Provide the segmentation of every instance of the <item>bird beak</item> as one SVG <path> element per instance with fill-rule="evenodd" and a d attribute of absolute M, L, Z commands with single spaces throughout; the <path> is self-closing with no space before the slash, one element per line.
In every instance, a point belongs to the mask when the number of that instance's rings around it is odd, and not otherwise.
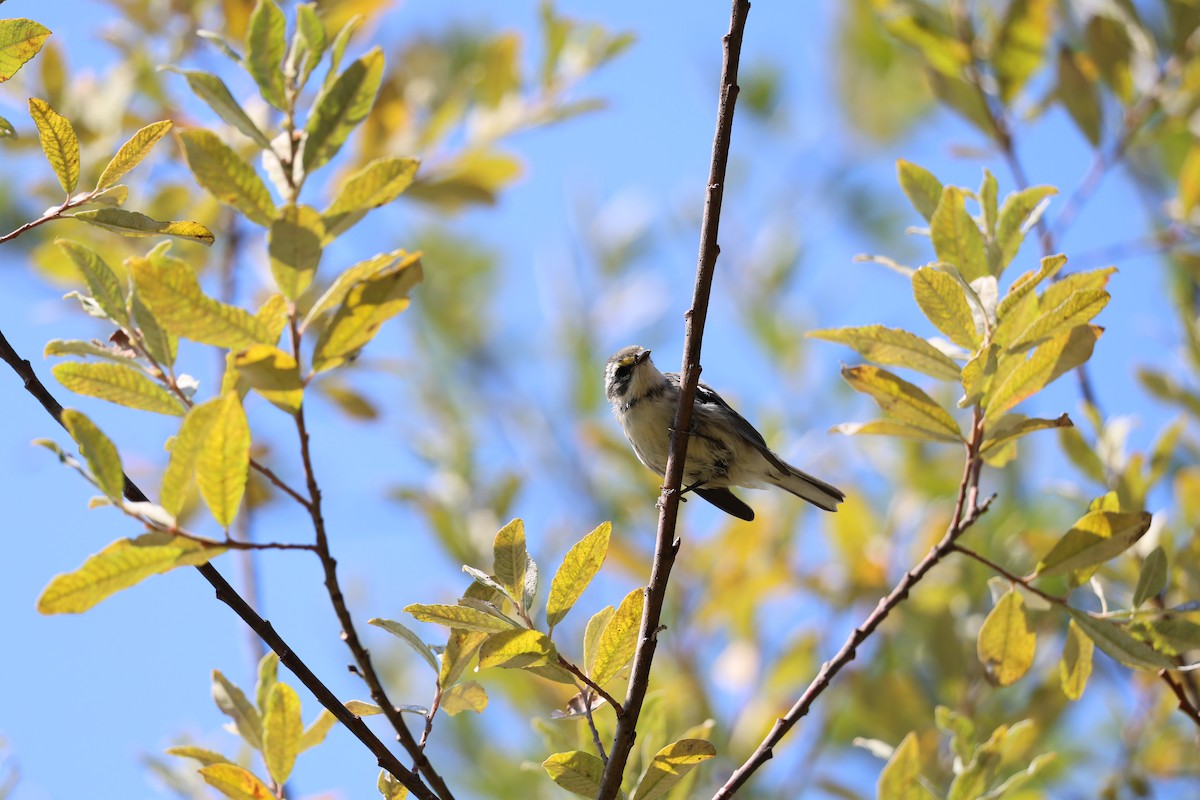
<path fill-rule="evenodd" d="M 651 352 L 650 350 L 643 350 L 635 359 L 635 365 L 639 365 L 649 359 Z"/>

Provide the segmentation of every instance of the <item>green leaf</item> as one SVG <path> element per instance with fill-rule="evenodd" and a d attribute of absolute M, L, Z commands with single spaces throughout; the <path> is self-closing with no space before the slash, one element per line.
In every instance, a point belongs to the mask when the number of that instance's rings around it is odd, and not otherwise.
<path fill-rule="evenodd" d="M 897 169 L 900 186 L 918 213 L 927 221 L 931 221 L 942 197 L 943 187 L 941 183 L 932 173 L 920 166 L 902 159 L 897 161 Z"/>
<path fill-rule="evenodd" d="M 1056 97 L 1064 107 L 1088 142 L 1094 147 L 1098 147 L 1100 143 L 1103 118 L 1099 92 L 1094 68 L 1064 44 L 1060 46 L 1058 54 L 1058 73 Z"/>
<path fill-rule="evenodd" d="M 0 138 L 17 138 L 16 130 L 10 121 L 3 117 L 0 117 Z"/>
<path fill-rule="evenodd" d="M 1028 271 L 1017 278 L 1010 287 L 1004 298 L 1000 302 L 997 309 L 997 315 L 999 319 L 999 327 L 1003 327 L 1010 312 L 1021 300 L 1032 293 L 1043 281 L 1056 275 L 1067 262 L 1066 255 L 1056 255 L 1042 258 L 1038 272 Z M 1001 210 L 1002 221 L 1014 195 L 1010 194 Z M 1003 230 L 1004 223 L 1000 225 Z"/>
<path fill-rule="evenodd" d="M 1074 426 L 1066 413 L 1055 419 L 1033 418 L 1027 418 L 1022 415 L 1007 415 L 997 420 L 994 425 L 987 427 L 987 435 L 980 448 L 981 455 L 985 455 L 998 449 L 1008 443 L 1035 431 L 1053 428 L 1069 428 Z"/>
<path fill-rule="evenodd" d="M 641 586 L 628 593 L 607 623 L 597 642 L 595 655 L 590 676 L 597 684 L 602 685 L 614 677 L 632 658 L 636 649 L 643 611 L 645 590 Z"/>
<path fill-rule="evenodd" d="M 996 177 L 985 167 L 984 176 L 978 194 L 978 198 L 983 217 L 984 225 L 985 239 L 991 240 L 995 238 L 998 215 L 998 183 Z M 998 274 L 996 270 L 992 269 L 991 257 L 992 253 L 991 247 L 994 242 L 988 241 L 989 253 L 989 272 L 994 275 Z"/>
<path fill-rule="evenodd" d="M 342 272 L 332 283 L 323 295 L 315 302 L 306 315 L 300 326 L 302 333 L 315 320 L 324 313 L 333 309 L 344 302 L 351 289 L 361 282 L 369 278 L 394 269 L 404 268 L 418 261 L 421 253 L 409 253 L 403 250 L 397 250 L 381 254 L 356 264 Z"/>
<path fill-rule="evenodd" d="M 1077 429 L 1060 431 L 1059 437 L 1060 445 L 1070 461 L 1075 466 L 1085 475 L 1100 484 L 1107 484 L 1106 468 L 1094 449 L 1085 441 L 1081 433 Z"/>
<path fill-rule="evenodd" d="M 542 765 L 552 780 L 561 787 L 575 794 L 590 798 L 596 797 L 599 792 L 605 765 L 597 757 L 582 751 L 570 751 L 553 754 L 544 761 Z"/>
<path fill-rule="evenodd" d="M 479 668 L 524 668 L 557 663 L 558 654 L 552 642 L 544 633 L 534 630 L 511 628 L 488 637 L 483 643 L 479 652 Z"/>
<path fill-rule="evenodd" d="M 418 159 L 388 157 L 372 161 L 350 176 L 342 185 L 334 201 L 322 214 L 327 241 L 337 237 L 361 220 L 370 210 L 392 202 L 411 185 L 420 163 Z"/>
<path fill-rule="evenodd" d="M 990 140 L 996 141 L 999 136 L 995 122 L 988 108 L 985 98 L 974 85 L 960 78 L 951 76 L 935 71 L 927 71 L 926 76 L 930 87 L 934 94 L 944 105 L 958 114 L 965 120 L 973 125 Z"/>
<path fill-rule="evenodd" d="M 428 663 L 435 673 L 439 672 L 440 668 L 436 657 L 430 647 L 413 632 L 401 623 L 390 619 L 373 618 L 368 620 L 368 624 L 374 625 L 385 630 L 404 641 Z"/>
<path fill-rule="evenodd" d="M 1079 700 L 1084 691 L 1092 670 L 1094 642 L 1086 636 L 1078 624 L 1072 619 L 1069 623 L 1064 645 L 1063 654 L 1059 664 L 1060 684 L 1065 696 L 1072 701 Z"/>
<path fill-rule="evenodd" d="M 159 532 L 151 532 L 132 539 L 119 539 L 85 560 L 84 564 L 74 572 L 56 575 L 38 598 L 37 609 L 42 614 L 82 613 L 109 596 L 134 585 L 151 576 L 182 566 L 192 566 L 204 563 L 224 552 L 225 548 L 215 544 L 209 545 Z"/>
<path fill-rule="evenodd" d="M 29 19 L 17 18 L 0 20 L 0 83 L 7 81 L 27 62 L 40 52 L 44 42 L 52 32 L 40 24 Z"/>
<path fill-rule="evenodd" d="M 262 738 L 263 732 L 261 714 L 238 686 L 230 681 L 218 670 L 212 670 L 212 696 L 219 709 L 233 720 L 239 735 L 252 747 L 258 750 L 262 750 Z"/>
<path fill-rule="evenodd" d="M 1017 338 L 1016 342 L 1009 347 L 1009 352 L 1021 352 L 1090 321 L 1108 304 L 1110 297 L 1109 292 L 1098 289 L 1089 289 L 1074 292 L 1061 303 L 1040 315 Z"/>
<path fill-rule="evenodd" d="M 352 286 L 346 294 L 344 300 L 318 338 L 313 355 L 313 370 L 318 372 L 334 368 L 346 362 L 374 338 L 382 324 L 408 307 L 410 289 L 424 277 L 419 260 L 405 260 Z"/>
<path fill-rule="evenodd" d="M 1148 643 L 1158 652 L 1165 655 L 1181 657 L 1190 652 L 1200 649 L 1200 625 L 1180 616 L 1165 615 L 1156 619 L 1137 619 L 1130 624 L 1130 632 L 1137 638 Z"/>
<path fill-rule="evenodd" d="M 698 739 L 683 739 L 668 745 L 659 750 L 646 768 L 632 796 L 632 800 L 655 800 L 667 794 L 689 772 L 703 761 L 715 757 L 717 751 L 710 742 Z"/>
<path fill-rule="evenodd" d="M 499 531 L 494 538 L 493 548 L 494 560 L 493 570 L 498 581 L 516 603 L 523 597 L 527 557 L 523 520 L 513 519 Z"/>
<path fill-rule="evenodd" d="M 104 189 L 116 185 L 122 177 L 133 169 L 147 156 L 154 146 L 172 127 L 172 121 L 166 120 L 153 123 L 140 129 L 126 142 L 120 148 L 105 168 L 96 185 L 96 189 Z"/>
<path fill-rule="evenodd" d="M 1035 573 L 1047 577 L 1096 566 L 1105 562 L 1124 552 L 1146 533 L 1150 526 L 1151 515 L 1145 512 L 1127 513 L 1108 511 L 1090 511 L 1074 523 L 1071 528 L 1038 563 Z"/>
<path fill-rule="evenodd" d="M 179 259 L 169 258 L 146 259 L 134 258 L 129 262 L 138 294 L 161 324 L 172 333 L 194 341 L 232 350 L 244 350 L 258 343 L 269 344 L 278 339 L 264 323 L 240 307 L 227 305 L 205 295 L 194 272 L 189 265 Z"/>
<path fill-rule="evenodd" d="M 454 629 L 490 633 L 506 632 L 513 629 L 513 624 L 501 618 L 477 609 L 465 606 L 436 604 L 411 604 L 403 610 L 419 621 L 440 624 Z"/>
<path fill-rule="evenodd" d="M 56 365 L 51 369 L 56 378 L 65 388 L 76 393 L 101 399 L 131 408 L 169 415 L 182 416 L 184 412 L 179 400 L 141 372 L 119 364 L 67 362 Z"/>
<path fill-rule="evenodd" d="M 955 443 L 961 442 L 960 438 L 944 432 L 937 432 L 894 420 L 883 419 L 860 423 L 841 423 L 830 428 L 830 432 L 849 436 L 860 435 L 876 435 L 924 441 Z"/>
<path fill-rule="evenodd" d="M 1200 200 L 1200 143 L 1193 143 L 1186 155 L 1180 168 L 1178 183 L 1178 196 L 1180 207 L 1179 215 L 1183 218 L 1187 218 Z"/>
<path fill-rule="evenodd" d="M 926 266 L 915 271 L 912 276 L 912 282 L 914 297 L 922 311 L 934 326 L 955 344 L 973 351 L 978 345 L 980 339 L 970 307 L 961 284 L 945 271 Z"/>
<path fill-rule="evenodd" d="M 250 16 L 246 37 L 247 52 L 246 59 L 246 68 L 259 86 L 263 98 L 278 110 L 287 111 L 283 70 L 283 62 L 286 50 L 286 20 L 283 13 L 272 0 L 259 0 Z"/>
<path fill-rule="evenodd" d="M 169 367 L 174 364 L 178 345 L 177 337 L 164 330 L 136 292 L 132 298 L 133 317 L 143 344 L 150 355 L 160 366 Z M 126 265 L 131 273 L 132 269 L 127 261 Z"/>
<path fill-rule="evenodd" d="M 275 796 L 271 789 L 251 772 L 240 766 L 233 764 L 224 763 L 202 767 L 199 772 L 203 780 L 230 800 L 267 800 Z"/>
<path fill-rule="evenodd" d="M 451 630 L 441 661 L 438 683 L 444 690 L 454 685 L 469 666 L 482 643 L 490 632 L 459 629 Z"/>
<path fill-rule="evenodd" d="M 316 720 L 303 731 L 298 747 L 298 752 L 303 752 L 317 746 L 322 743 L 330 731 L 338 722 L 337 718 L 327 709 L 322 709 Z"/>
<path fill-rule="evenodd" d="M 585 629 L 582 648 L 584 659 L 583 667 L 585 674 L 592 674 L 601 636 L 615 613 L 615 608 L 610 605 L 603 608 L 595 613 L 589 620 Z"/>
<path fill-rule="evenodd" d="M 1004 364 L 983 399 L 986 420 L 990 421 L 1004 414 L 1025 399 L 1039 391 L 1058 377 L 1084 363 L 1090 358 L 1095 344 L 1104 329 L 1095 326 L 1081 325 L 1037 347 L 1027 360 L 1018 354 L 1007 358 L 1010 368 L 1004 369 Z"/>
<path fill-rule="evenodd" d="M 264 227 L 270 227 L 277 214 L 269 191 L 255 170 L 212 132 L 204 129 L 180 130 L 177 135 L 182 144 L 187 162 L 198 183 L 220 201 L 237 209 L 251 221 Z M 271 0 L 264 0 L 272 6 Z"/>
<path fill-rule="evenodd" d="M 1092 641 L 1104 652 L 1118 662 L 1131 668 L 1155 671 L 1163 669 L 1172 669 L 1178 666 L 1169 658 L 1157 652 L 1148 645 L 1134 638 L 1121 626 L 1108 620 L 1096 619 L 1086 612 L 1068 606 L 1065 609 L 1086 635 Z"/>
<path fill-rule="evenodd" d="M 262 717 L 263 737 L 263 758 L 272 779 L 278 784 L 286 783 L 292 772 L 303 732 L 300 699 L 294 689 L 284 683 L 276 683 L 270 691 L 265 712 Z"/>
<path fill-rule="evenodd" d="M 141 369 L 141 365 L 136 358 L 128 355 L 114 347 L 110 348 L 95 341 L 73 340 L 50 340 L 46 345 L 43 353 L 44 357 L 75 355 L 76 356 L 95 357 L 132 367 L 136 369 Z"/>
<path fill-rule="evenodd" d="M 303 401 L 304 387 L 295 358 L 274 346 L 259 344 L 235 355 L 234 363 L 241 376 L 252 389 L 275 406 L 291 414 L 297 414 Z"/>
<path fill-rule="evenodd" d="M 377 787 L 384 800 L 405 800 L 408 796 L 408 790 L 393 776 L 385 770 L 381 770 L 377 782 Z"/>
<path fill-rule="evenodd" d="M 1148 555 L 1142 565 L 1133 596 L 1132 604 L 1134 608 L 1139 607 L 1148 600 L 1159 595 L 1165 588 L 1168 574 L 1167 565 L 1167 557 L 1161 546 L 1156 546 Z"/>
<path fill-rule="evenodd" d="M 1051 186 L 1033 186 L 1020 191 L 1007 195 L 999 211 L 996 239 L 1000 252 L 1000 269 L 1006 267 L 1017 254 L 1024 239 L 1026 229 L 1032 225 L 1036 215 L 1040 217 L 1040 207 L 1046 198 L 1057 194 L 1058 190 Z M 1046 257 L 1054 260 L 1061 259 L 1064 264 L 1066 257 L 1059 255 Z M 1045 271 L 1047 258 L 1042 258 L 1042 267 Z M 1052 270 L 1057 273 L 1059 264 Z M 1045 276 L 1040 276 L 1037 280 L 1043 280 Z"/>
<path fill-rule="evenodd" d="M 877 800 L 926 800 L 931 796 L 921 783 L 921 764 L 918 737 L 910 731 L 893 751 L 892 755 L 880 773 L 877 788 Z"/>
<path fill-rule="evenodd" d="M 957 424 L 951 415 L 918 387 L 903 380 L 891 373 L 873 366 L 842 367 L 842 376 L 855 390 L 870 395 L 886 414 L 903 423 L 941 437 L 953 437 L 960 442 L 962 437 Z"/>
<path fill-rule="evenodd" d="M 272 689 L 278 682 L 278 676 L 279 656 L 273 652 L 269 652 L 259 661 L 255 691 L 255 703 L 260 712 L 265 714 Z"/>
<path fill-rule="evenodd" d="M 162 221 L 155 220 L 141 213 L 118 208 L 102 208 L 97 210 L 82 211 L 64 215 L 125 236 L 133 237 L 170 236 L 200 243 L 207 246 L 213 244 L 215 238 L 210 230 L 196 222 L 184 220 Z"/>
<path fill-rule="evenodd" d="M 1029 628 L 1023 598 L 1014 590 L 1010 590 L 996 604 L 985 620 L 978 634 L 977 647 L 978 656 L 991 679 L 1001 686 L 1008 686 L 1023 676 L 1032 665 L 1036 646 L 1036 633 Z"/>
<path fill-rule="evenodd" d="M 311 172 L 326 163 L 337 153 L 348 136 L 367 116 L 372 108 L 383 77 L 384 59 L 382 50 L 376 47 L 348 67 L 333 83 L 323 90 L 314 102 L 314 110 L 306 125 L 307 137 L 304 148 L 303 165 L 306 172 Z"/>
<path fill-rule="evenodd" d="M 109 265 L 94 250 L 72 241 L 59 239 L 55 243 L 71 260 L 78 269 L 87 284 L 92 297 L 109 318 L 120 327 L 129 328 L 131 323 L 127 302 L 127 289 Z"/>
<path fill-rule="evenodd" d="M 224 82 L 217 76 L 206 72 L 191 70 L 184 70 L 169 66 L 165 68 L 184 77 L 193 93 L 210 107 L 223 121 L 232 126 L 259 145 L 263 149 L 271 149 L 271 142 L 258 127 L 232 95 Z"/>
<path fill-rule="evenodd" d="M 1044 58 L 1051 31 L 1053 3 L 1049 0 L 1011 0 L 1002 21 L 993 48 L 992 64 L 999 84 L 1001 100 L 1007 104 L 1012 100 L 1024 85 L 1039 69 Z"/>
<path fill-rule="evenodd" d="M 569 549 L 552 580 L 546 608 L 547 623 L 552 635 L 554 627 L 565 617 L 598 572 L 606 557 L 612 529 L 611 522 L 605 521 Z"/>
<path fill-rule="evenodd" d="M 468 681 L 453 686 L 443 693 L 440 708 L 450 716 L 454 716 L 465 711 L 481 712 L 487 707 L 488 699 L 486 691 L 482 685 L 475 681 Z"/>
<path fill-rule="evenodd" d="M 69 196 L 77 186 L 80 168 L 80 156 L 79 143 L 75 132 L 71 124 L 66 118 L 59 114 L 44 101 L 37 98 L 30 98 L 28 102 L 30 114 L 38 130 L 42 149 L 64 190 Z"/>
<path fill-rule="evenodd" d="M 208 431 L 220 405 L 220 399 L 216 398 L 190 409 L 172 443 L 169 462 L 163 475 L 161 489 L 161 504 L 167 511 L 176 516 L 182 512 L 187 496 L 187 491 L 195 475 L 196 460 L 201 448 L 207 440 Z"/>
<path fill-rule="evenodd" d="M 316 2 L 299 4 L 296 8 L 297 30 L 298 40 L 301 44 L 305 53 L 304 61 L 299 65 L 297 85 L 302 86 L 306 84 L 312 72 L 321 60 L 328 44 L 325 29 L 316 11 Z"/>
<path fill-rule="evenodd" d="M 197 454 L 195 464 L 197 485 L 206 504 L 220 526 L 227 529 L 235 517 L 245 491 L 249 468 L 249 454 L 251 439 L 249 426 L 237 392 L 229 392 L 208 402 L 216 406 Z"/>
<path fill-rule="evenodd" d="M 989 274 L 983 235 L 978 226 L 966 209 L 964 193 L 958 187 L 946 186 L 930 221 L 930 231 L 933 246 L 939 261 L 955 266 L 968 282 Z"/>
<path fill-rule="evenodd" d="M 345 51 L 352 36 L 365 20 L 364 15 L 356 14 L 347 21 L 335 36 L 330 49 L 330 66 L 324 82 L 325 89 L 333 83 Z"/>
<path fill-rule="evenodd" d="M 473 149 L 458 156 L 455 160 L 416 180 L 409 190 L 409 195 L 415 199 L 435 206 L 444 211 L 452 212 L 470 204 L 496 205 L 499 191 L 516 180 L 522 173 L 521 163 L 515 156 L 483 149 Z"/>
<path fill-rule="evenodd" d="M 115 503 L 119 504 L 122 500 L 125 482 L 122 464 L 116 447 L 91 420 L 82 413 L 73 409 L 64 409 L 62 413 L 62 423 L 72 438 L 78 445 L 91 473 L 102 492 Z"/>
<path fill-rule="evenodd" d="M 167 748 L 164 752 L 169 755 L 193 759 L 206 766 L 214 764 L 229 764 L 233 762 L 220 753 L 196 746 L 184 745 Z"/>
<path fill-rule="evenodd" d="M 845 344 L 853 348 L 869 360 L 879 364 L 906 367 L 939 379 L 955 381 L 960 378 L 960 368 L 956 362 L 925 340 L 905 330 L 888 328 L 880 325 L 809 331 L 807 337 Z"/>
<path fill-rule="evenodd" d="M 308 288 L 318 267 L 322 254 L 326 233 L 321 215 L 313 208 L 307 205 L 293 206 L 285 206 L 279 217 L 270 224 L 269 237 L 269 252 L 272 274 L 279 289 L 287 299 L 294 301 Z"/>

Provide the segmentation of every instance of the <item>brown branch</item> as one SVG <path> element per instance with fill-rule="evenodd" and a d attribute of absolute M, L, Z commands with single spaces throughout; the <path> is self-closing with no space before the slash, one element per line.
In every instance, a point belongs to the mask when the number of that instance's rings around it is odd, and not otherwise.
<path fill-rule="evenodd" d="M 360 718 L 351 713 L 334 694 L 276 632 L 270 622 L 262 618 L 228 583 L 215 567 L 207 563 L 194 567 L 212 585 L 219 600 L 229 606 L 279 656 L 280 660 L 316 698 L 328 710 L 360 741 L 372 752 L 381 768 L 385 769 L 421 800 L 437 800 L 437 796 L 411 771 L 407 769 L 389 749 Z M 62 407 L 37 377 L 29 361 L 20 358 L 0 330 L 0 359 L 7 363 L 22 380 L 26 389 L 61 426 Z M 131 502 L 149 502 L 148 497 L 125 475 L 125 496 Z"/>
<path fill-rule="evenodd" d="M 307 428 L 303 403 L 294 416 L 299 440 L 301 457 L 308 493 L 308 507 L 315 533 L 315 549 L 323 569 L 325 586 L 342 631 L 341 635 L 351 652 L 357 668 L 353 669 L 364 681 L 375 704 L 379 706 L 394 729 L 398 740 L 414 761 L 414 773 L 423 774 L 441 800 L 450 800 L 453 796 L 448 787 L 429 762 L 422 747 L 409 728 L 401 713 L 389 699 L 369 654 L 359 637 L 339 582 L 336 560 L 331 553 L 322 507 L 322 498 L 311 455 L 310 438 Z M 289 322 L 294 355 L 300 356 L 300 333 L 293 313 Z"/>
<path fill-rule="evenodd" d="M 89 203 L 98 191 L 94 190 L 73 198 L 68 197 L 63 203 L 46 211 L 41 217 L 26 223 L 11 232 L 0 237 L 0 243 L 8 242 L 33 229 L 51 221 L 62 218 L 64 212 Z"/>
<path fill-rule="evenodd" d="M 584 716 L 600 759 L 606 767 L 609 762 L 609 758 L 604 747 L 593 715 L 591 689 L 584 691 L 581 696 Z"/>
<path fill-rule="evenodd" d="M 687 313 L 680 393 L 671 434 L 671 446 L 666 467 L 651 575 L 645 594 L 645 605 L 624 708 L 626 713 L 619 717 L 609 759 L 603 774 L 597 800 L 613 800 L 619 793 L 626 764 L 636 736 L 636 727 L 648 687 L 668 581 L 679 547 L 676 531 L 680 494 L 694 399 L 699 379 L 701 347 L 713 276 L 719 251 L 718 231 L 735 105 L 738 94 L 737 78 L 744 28 L 751 4 L 746 0 L 733 0 L 729 31 L 723 38 L 723 61 L 717 119 L 701 231 L 701 239 L 692 305 Z"/>
<path fill-rule="evenodd" d="M 1160 678 L 1167 684 L 1178 699 L 1179 709 L 1200 728 L 1200 710 L 1190 699 L 1181 683 L 1174 678 L 1170 671 L 1164 669 L 1159 671 Z"/>
<path fill-rule="evenodd" d="M 861 624 L 855 628 L 832 659 L 824 663 L 813 680 L 788 712 L 776 721 L 771 730 L 751 756 L 736 770 L 714 796 L 712 800 L 725 800 L 733 796 L 752 774 L 774 755 L 773 748 L 808 712 L 814 702 L 830 685 L 834 677 L 856 657 L 858 649 L 929 571 L 954 550 L 957 539 L 987 511 L 991 498 L 977 505 L 979 472 L 983 461 L 979 453 L 984 431 L 981 411 L 977 405 L 974 413 L 971 438 L 967 444 L 964 470 L 951 521 L 944 536 L 917 565 L 907 572 Z"/>
<path fill-rule="evenodd" d="M 567 670 L 612 707 L 619 719 L 625 715 L 625 711 L 621 703 L 594 681 L 587 676 L 575 665 L 560 655 L 558 657 L 560 666 Z"/>
<path fill-rule="evenodd" d="M 1065 598 L 1050 594 L 1033 585 L 1031 578 L 1019 576 L 974 550 L 955 543 L 952 550 L 976 561 L 1012 582 L 1020 585 L 1032 593 L 1051 603 L 1065 607 L 1069 604 Z"/>

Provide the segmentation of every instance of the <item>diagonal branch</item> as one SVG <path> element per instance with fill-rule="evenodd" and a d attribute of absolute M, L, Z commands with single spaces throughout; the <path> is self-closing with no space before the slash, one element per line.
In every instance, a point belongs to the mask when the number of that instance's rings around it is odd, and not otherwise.
<path fill-rule="evenodd" d="M 654 556 L 641 625 L 623 715 L 619 717 L 610 755 L 602 777 L 598 800 L 611 800 L 618 796 L 625 768 L 636 734 L 636 727 L 648 686 L 669 576 L 679 547 L 676 531 L 680 495 L 695 393 L 699 382 L 701 345 L 716 261 L 719 254 L 718 231 L 735 104 L 738 95 L 737 76 L 744 28 L 751 4 L 746 0 L 733 0 L 729 32 L 723 37 L 723 60 L 717 120 L 701 232 L 701 240 L 692 306 L 685 316 L 686 326 L 680 393 L 672 430 L 670 451 L 666 467 Z"/>
<path fill-rule="evenodd" d="M 390 750 L 361 719 L 350 712 L 334 694 L 311 670 L 274 629 L 270 622 L 262 618 L 232 587 L 214 566 L 208 563 L 196 566 L 197 571 L 214 587 L 218 599 L 227 605 L 279 656 L 280 660 L 316 698 L 330 712 L 376 756 L 379 766 L 390 773 L 417 797 L 423 800 L 438 800 L 437 796 L 423 783 L 415 772 L 408 770 Z M 46 411 L 61 425 L 62 407 L 37 377 L 29 361 L 19 357 L 0 330 L 0 359 L 7 363 L 23 381 L 25 389 L 36 398 Z M 126 475 L 124 495 L 132 502 L 149 502 L 148 498 Z"/>

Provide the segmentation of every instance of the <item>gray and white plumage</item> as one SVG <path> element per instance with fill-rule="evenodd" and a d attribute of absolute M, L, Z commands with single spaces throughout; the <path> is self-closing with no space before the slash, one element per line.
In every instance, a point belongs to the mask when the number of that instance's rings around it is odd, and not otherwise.
<path fill-rule="evenodd" d="M 839 489 L 786 463 L 769 448 L 760 433 L 707 385 L 700 382 L 693 407 L 692 424 L 683 479 L 684 487 L 695 486 L 696 494 L 735 517 L 752 521 L 755 512 L 730 491 L 730 487 L 764 488 L 775 485 L 826 511 L 835 511 L 845 495 Z M 608 360 L 605 377 L 605 391 L 616 417 L 640 462 L 661 476 L 665 475 L 671 433 L 680 387 L 680 374 L 660 372 L 650 359 L 650 350 L 632 345 L 619 351 Z"/>

